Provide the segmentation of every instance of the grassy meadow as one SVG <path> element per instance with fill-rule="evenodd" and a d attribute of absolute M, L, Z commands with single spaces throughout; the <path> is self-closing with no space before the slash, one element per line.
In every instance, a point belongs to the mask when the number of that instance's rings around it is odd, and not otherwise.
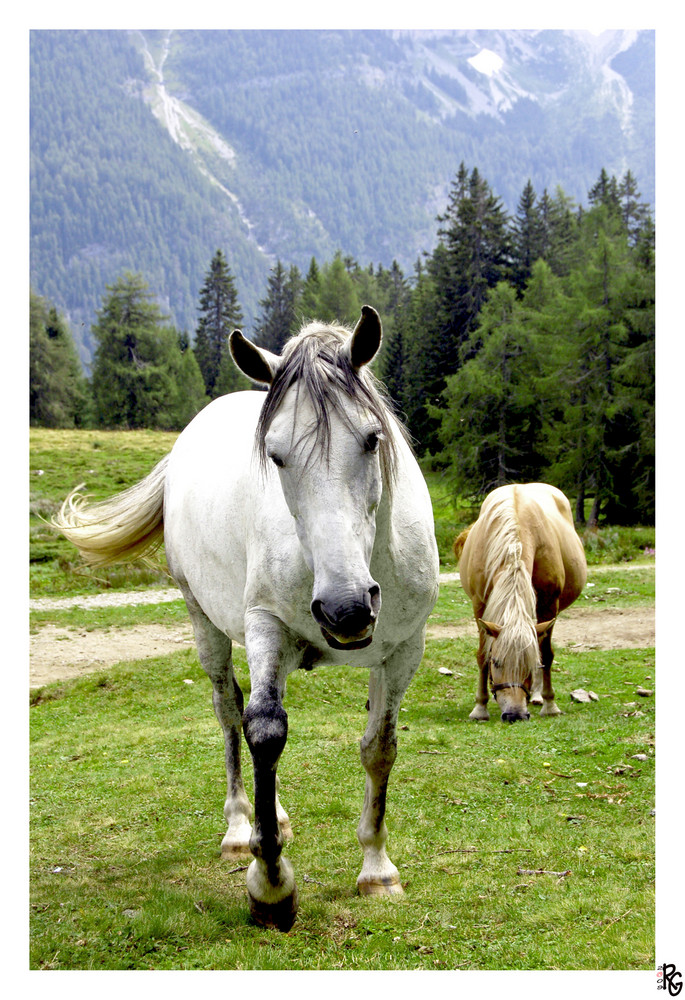
<path fill-rule="evenodd" d="M 491 701 L 491 723 L 474 725 L 468 718 L 475 692 L 475 642 L 469 639 L 431 640 L 401 709 L 399 751 L 388 794 L 389 853 L 401 874 L 405 895 L 385 900 L 357 896 L 355 882 L 362 860 L 355 832 L 364 795 L 358 744 L 365 724 L 366 672 L 335 666 L 297 673 L 288 682 L 289 740 L 280 762 L 281 794 L 296 836 L 285 849 L 294 867 L 300 895 L 299 916 L 288 935 L 255 927 L 249 919 L 244 862 L 220 860 L 225 785 L 222 737 L 211 707 L 211 688 L 193 650 L 122 664 L 75 681 L 52 684 L 31 693 L 30 969 L 38 970 L 497 970 L 654 970 L 654 823 L 655 699 L 637 694 L 654 688 L 654 649 L 578 652 L 558 649 L 554 681 L 562 717 L 542 720 L 534 707 L 530 723 L 504 727 Z M 31 588 L 34 597 L 167 585 L 163 570 L 114 570 L 96 575 L 82 571 L 73 553 L 43 523 L 70 487 L 82 482 L 98 498 L 137 480 L 170 448 L 174 434 L 34 431 L 31 458 Z M 649 607 L 654 605 L 654 568 L 643 549 L 654 545 L 653 529 L 602 530 L 596 563 L 622 561 L 606 553 L 629 552 L 645 564 L 640 570 L 593 571 L 582 601 L 589 607 Z M 32 628 L 51 622 L 84 629 L 179 621 L 186 616 L 181 602 L 143 607 L 31 612 Z M 444 570 L 455 569 L 450 544 L 471 513 L 454 507 L 438 474 L 428 473 Z M 444 624 L 465 622 L 471 612 L 458 583 L 446 583 L 431 620 Z M 236 672 L 247 697 L 250 678 L 242 649 L 236 649 Z M 578 686 L 597 693 L 599 701 L 576 704 L 569 695 Z M 244 778 L 251 794 L 252 776 L 248 758 Z"/>

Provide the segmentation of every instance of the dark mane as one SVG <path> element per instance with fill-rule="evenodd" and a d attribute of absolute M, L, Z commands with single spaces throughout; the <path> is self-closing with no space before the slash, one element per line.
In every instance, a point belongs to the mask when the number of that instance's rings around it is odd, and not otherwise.
<path fill-rule="evenodd" d="M 311 324 L 286 343 L 282 354 L 283 362 L 267 393 L 258 424 L 256 443 L 261 463 L 266 464 L 265 437 L 272 420 L 289 388 L 297 383 L 298 400 L 300 391 L 305 392 L 313 404 L 317 420 L 310 453 L 318 446 L 328 453 L 330 445 L 330 412 L 332 408 L 339 413 L 362 444 L 364 439 L 359 429 L 350 420 L 341 403 L 342 397 L 348 397 L 370 412 L 378 422 L 381 430 L 379 449 L 384 482 L 390 488 L 394 478 L 396 462 L 396 449 L 393 429 L 397 430 L 408 440 L 406 432 L 393 412 L 392 404 L 382 384 L 366 367 L 358 370 L 353 368 L 348 353 L 344 348 L 351 333 L 346 328 Z"/>

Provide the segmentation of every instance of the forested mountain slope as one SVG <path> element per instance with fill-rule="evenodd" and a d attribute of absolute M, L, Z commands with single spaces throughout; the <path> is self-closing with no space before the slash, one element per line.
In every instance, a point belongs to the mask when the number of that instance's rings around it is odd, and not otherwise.
<path fill-rule="evenodd" d="M 558 186 L 581 203 L 602 167 L 618 176 L 631 169 L 647 202 L 654 201 L 654 32 L 614 31 L 596 37 L 575 31 L 434 32 L 346 31 L 33 31 L 31 38 L 31 280 L 34 291 L 50 299 L 68 316 L 82 359 L 91 360 L 90 327 L 108 285 L 126 270 L 140 272 L 174 323 L 194 334 L 198 293 L 213 253 L 221 247 L 234 274 L 248 332 L 259 311 L 270 269 L 278 259 L 306 271 L 312 257 L 329 260 L 338 248 L 363 264 L 399 262 L 408 272 L 419 255 L 436 245 L 437 215 L 444 210 L 450 185 L 461 161 L 479 168 L 511 213 L 529 177 L 538 192 Z"/>

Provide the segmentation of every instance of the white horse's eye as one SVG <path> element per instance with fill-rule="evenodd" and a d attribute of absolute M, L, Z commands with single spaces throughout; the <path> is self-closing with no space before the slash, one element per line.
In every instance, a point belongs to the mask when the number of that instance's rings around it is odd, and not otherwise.
<path fill-rule="evenodd" d="M 278 455 L 274 454 L 274 455 L 269 456 L 274 464 L 279 468 L 283 468 L 285 466 L 285 462 Z"/>
<path fill-rule="evenodd" d="M 372 432 L 368 434 L 365 443 L 364 448 L 366 452 L 374 453 L 377 451 L 379 443 L 379 436 L 377 432 Z"/>

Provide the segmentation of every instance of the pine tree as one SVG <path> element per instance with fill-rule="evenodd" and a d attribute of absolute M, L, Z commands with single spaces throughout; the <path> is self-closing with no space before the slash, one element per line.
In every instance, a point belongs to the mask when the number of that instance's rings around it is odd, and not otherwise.
<path fill-rule="evenodd" d="M 81 425 L 87 420 L 88 391 L 71 333 L 66 322 L 48 302 L 30 292 L 29 337 L 30 348 L 29 359 L 30 386 L 29 391 L 29 415 L 31 426 L 56 427 L 68 428 Z"/>
<path fill-rule="evenodd" d="M 213 257 L 204 284 L 200 292 L 199 318 L 195 339 L 194 352 L 203 377 L 207 393 L 211 399 L 219 394 L 216 385 L 223 356 L 228 353 L 228 339 L 233 329 L 241 327 L 243 320 L 243 315 L 239 305 L 235 282 L 222 251 L 218 249 Z"/>
<path fill-rule="evenodd" d="M 516 215 L 512 223 L 512 281 L 520 294 L 531 274 L 533 265 L 544 253 L 544 241 L 545 233 L 535 191 L 529 179 L 520 197 Z"/>
<path fill-rule="evenodd" d="M 573 201 L 565 194 L 561 188 L 557 187 L 554 198 L 550 197 L 549 193 L 545 189 L 539 203 L 539 214 L 541 226 L 541 238 L 542 244 L 541 255 L 556 275 L 567 275 L 576 261 L 578 249 L 578 226 L 574 210 Z"/>
<path fill-rule="evenodd" d="M 603 205 L 612 212 L 620 215 L 621 211 L 621 205 L 618 184 L 615 176 L 610 177 L 605 168 L 602 168 L 598 179 L 588 193 L 588 201 L 592 207 Z"/>
<path fill-rule="evenodd" d="M 333 260 L 322 268 L 319 277 L 318 314 L 315 318 L 323 322 L 355 323 L 359 314 L 361 304 L 359 300 L 353 279 L 347 269 L 340 250 L 335 255 Z"/>
<path fill-rule="evenodd" d="M 308 271 L 302 289 L 299 305 L 300 316 L 303 321 L 308 321 L 320 319 L 319 299 L 321 290 L 321 277 L 318 265 L 316 259 L 312 256 Z"/>
<path fill-rule="evenodd" d="M 637 182 L 629 169 L 619 185 L 618 192 L 622 220 L 627 233 L 630 246 L 637 246 L 644 233 L 651 226 L 651 216 L 648 206 L 642 202 Z"/>
<path fill-rule="evenodd" d="M 501 203 L 477 169 L 473 169 L 466 182 L 465 170 L 463 162 L 452 188 L 450 203 L 446 215 L 438 219 L 445 224 L 439 230 L 448 253 L 449 268 L 440 280 L 445 283 L 438 289 L 446 299 L 453 336 L 459 344 L 477 324 L 478 316 L 489 289 L 509 275 L 511 248 L 507 216 Z"/>
<path fill-rule="evenodd" d="M 280 354 L 286 341 L 295 331 L 297 320 L 296 316 L 299 296 L 302 282 L 298 269 L 294 266 L 287 272 L 279 259 L 269 275 L 266 297 L 260 301 L 262 312 L 255 329 L 255 335 L 259 345 L 276 354 Z"/>
<path fill-rule="evenodd" d="M 205 391 L 204 381 L 194 353 L 190 347 L 187 335 L 183 334 L 179 338 L 179 349 L 174 374 L 174 389 L 169 408 L 169 425 L 171 429 L 183 429 L 190 421 L 209 401 Z"/>
<path fill-rule="evenodd" d="M 92 389 L 96 422 L 100 425 L 136 428 L 159 426 L 169 422 L 168 405 L 174 390 L 173 353 L 178 351 L 177 337 L 164 326 L 165 318 L 141 275 L 127 272 L 111 286 L 107 286 L 107 295 L 92 330 L 96 348 L 92 372 Z"/>
<path fill-rule="evenodd" d="M 441 399 L 442 405 L 433 412 L 441 421 L 439 436 L 445 448 L 441 457 L 448 467 L 456 493 L 480 498 L 494 488 L 509 482 L 538 479 L 544 463 L 542 452 L 542 415 L 537 390 L 539 359 L 514 288 L 502 281 L 490 293 L 481 314 L 481 321 L 470 337 L 474 349 L 464 351 L 472 355 L 456 374 L 449 377 Z"/>

